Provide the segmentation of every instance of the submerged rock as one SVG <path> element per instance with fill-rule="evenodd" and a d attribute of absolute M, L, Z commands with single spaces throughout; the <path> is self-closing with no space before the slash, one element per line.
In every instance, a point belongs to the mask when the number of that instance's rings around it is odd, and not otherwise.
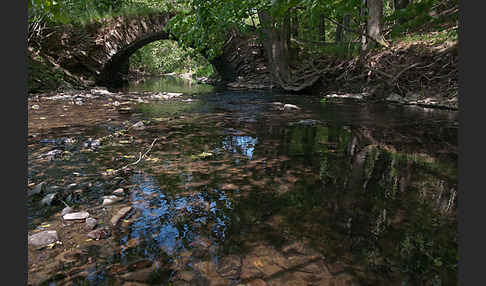
<path fill-rule="evenodd" d="M 65 214 L 63 217 L 63 219 L 68 221 L 75 220 L 84 220 L 89 217 L 89 213 L 84 211 L 82 212 L 77 212 Z"/>
<path fill-rule="evenodd" d="M 66 207 L 62 210 L 61 215 L 64 216 L 66 214 L 74 212 L 74 209 L 71 207 L 68 206 Z"/>
<path fill-rule="evenodd" d="M 43 190 L 45 190 L 45 182 L 42 182 L 37 185 L 31 190 L 28 191 L 27 194 L 28 197 L 38 194 L 42 193 Z"/>
<path fill-rule="evenodd" d="M 42 158 L 46 158 L 50 160 L 54 159 L 55 158 L 61 157 L 63 151 L 58 149 L 55 149 L 50 151 L 46 153 L 45 153 L 40 156 Z"/>
<path fill-rule="evenodd" d="M 320 121 L 311 119 L 304 119 L 306 120 L 301 120 L 297 122 L 289 124 L 292 126 L 293 125 L 298 125 L 313 126 L 317 124 L 322 123 Z"/>
<path fill-rule="evenodd" d="M 352 99 L 356 99 L 360 100 L 363 99 L 363 95 L 366 95 L 364 94 L 352 94 L 348 93 L 346 94 L 331 94 L 324 96 L 327 98 L 335 98 Z"/>
<path fill-rule="evenodd" d="M 403 98 L 400 95 L 393 93 L 387 97 L 386 100 L 386 101 L 393 102 L 403 103 L 405 102 Z"/>
<path fill-rule="evenodd" d="M 30 244 L 36 246 L 44 246 L 55 242 L 59 240 L 58 239 L 57 231 L 53 230 L 46 230 L 48 231 L 43 231 L 32 235 L 28 237 L 28 244 Z"/>
<path fill-rule="evenodd" d="M 240 275 L 241 267 L 241 258 L 235 255 L 229 255 L 231 256 L 224 257 L 219 263 L 219 267 L 217 271 L 223 278 L 228 278 L 235 279 Z"/>
<path fill-rule="evenodd" d="M 125 216 L 132 208 L 131 206 L 127 206 L 129 207 L 125 207 L 119 210 L 117 214 L 112 217 L 111 221 L 110 221 L 113 226 L 117 225 L 117 224 L 121 218 Z"/>
<path fill-rule="evenodd" d="M 115 203 L 122 200 L 123 198 L 113 195 L 109 195 L 111 196 L 106 196 L 102 197 L 104 198 L 102 205 L 104 206 L 107 206 Z"/>
<path fill-rule="evenodd" d="M 93 218 L 86 218 L 85 224 L 84 228 L 87 230 L 92 230 L 96 227 L 97 223 L 97 220 Z"/>
<path fill-rule="evenodd" d="M 113 194 L 118 195 L 122 195 L 124 194 L 124 190 L 123 188 L 120 188 L 116 189 L 114 192 L 113 190 Z"/>
<path fill-rule="evenodd" d="M 96 148 L 100 146 L 101 145 L 101 141 L 97 139 L 95 140 L 94 140 L 91 138 L 89 138 L 88 141 L 87 141 L 82 145 L 86 148 Z"/>
<path fill-rule="evenodd" d="M 88 237 L 93 239 L 95 240 L 104 239 L 110 236 L 110 232 L 109 228 L 105 227 L 103 228 L 97 229 L 92 231 L 88 233 Z"/>
<path fill-rule="evenodd" d="M 58 193 L 49 193 L 51 194 L 47 194 L 41 201 L 41 205 L 50 206 L 52 203 L 57 194 Z"/>
<path fill-rule="evenodd" d="M 295 105 L 291 104 L 285 104 L 283 107 L 284 110 L 300 110 L 301 108 Z"/>
<path fill-rule="evenodd" d="M 137 130 L 141 130 L 145 129 L 145 126 L 143 122 L 141 121 L 139 121 L 133 125 L 132 126 L 133 129 Z"/>

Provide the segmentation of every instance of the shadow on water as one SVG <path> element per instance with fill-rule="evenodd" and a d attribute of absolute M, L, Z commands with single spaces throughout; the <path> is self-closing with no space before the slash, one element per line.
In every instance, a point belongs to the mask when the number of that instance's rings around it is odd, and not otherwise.
<path fill-rule="evenodd" d="M 38 163 L 33 155 L 28 159 L 32 173 L 55 171 L 74 164 L 76 172 L 88 174 L 122 166 L 135 159 L 122 159 L 129 154 L 136 154 L 148 146 L 154 137 L 164 137 L 150 152 L 150 156 L 127 173 L 117 176 L 87 176 L 86 191 L 72 196 L 69 202 L 90 211 L 97 220 L 108 223 L 111 215 L 123 206 L 132 206 L 131 210 L 112 231 L 111 238 L 86 242 L 86 232 L 71 236 L 79 242 L 80 255 L 76 261 L 62 260 L 47 270 L 38 270 L 29 263 L 29 280 L 54 281 L 78 285 L 134 281 L 152 284 L 191 285 L 234 285 L 262 280 L 269 285 L 429 285 L 457 285 L 456 201 L 457 179 L 456 127 L 453 114 L 445 112 L 438 113 L 350 103 L 321 105 L 317 102 L 287 95 L 229 91 L 203 95 L 190 112 L 182 108 L 176 114 L 166 111 L 163 103 L 147 103 L 139 109 L 139 118 L 149 122 L 145 130 L 126 132 L 136 143 L 120 144 L 126 137 L 104 141 L 98 152 L 79 153 L 66 162 L 62 158 Z M 124 199 L 115 206 L 100 207 L 101 198 L 121 186 L 127 191 Z M 274 108 L 276 101 L 300 105 L 300 111 L 284 111 Z M 46 151 L 40 143 L 30 153 L 37 154 Z M 40 216 L 33 205 L 28 214 L 33 217 Z M 55 247 L 52 251 L 54 257 L 60 256 Z M 42 218 L 48 221 L 54 210 Z"/>

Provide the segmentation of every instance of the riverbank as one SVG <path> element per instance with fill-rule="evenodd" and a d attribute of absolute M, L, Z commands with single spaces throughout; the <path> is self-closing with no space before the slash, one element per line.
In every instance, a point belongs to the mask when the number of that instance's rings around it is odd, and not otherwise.
<path fill-rule="evenodd" d="M 316 84 L 300 93 L 316 95 L 327 100 L 340 100 L 381 101 L 396 104 L 416 105 L 431 108 L 458 110 L 459 106 L 458 89 L 458 40 L 442 40 L 440 32 L 419 35 L 415 39 L 405 38 L 393 42 L 389 48 L 371 50 L 367 53 L 345 60 L 330 56 L 321 60 L 331 67 L 321 73 L 321 77 Z M 275 84 L 268 80 L 268 75 L 262 73 L 259 79 L 240 77 L 235 81 L 226 83 L 226 87 L 233 89 L 279 89 Z M 449 33 L 446 31 L 441 34 Z"/>
<path fill-rule="evenodd" d="M 445 109 L 458 110 L 459 106 L 458 91 L 458 40 L 443 40 L 439 32 L 434 32 L 414 38 L 404 38 L 391 43 L 389 48 L 371 50 L 370 52 L 345 60 L 330 56 L 321 59 L 330 67 L 322 72 L 319 80 L 311 87 L 299 93 L 310 94 L 328 100 L 341 100 L 346 99 L 366 101 L 382 101 L 394 104 L 403 104 Z M 94 79 L 68 71 L 60 66 L 52 59 L 45 55 L 29 50 L 28 72 L 28 94 L 73 90 L 86 90 L 94 87 Z M 264 72 L 256 72 L 237 77 L 234 81 L 224 82 L 217 78 L 193 78 L 192 74 L 173 75 L 199 83 L 222 86 L 232 90 L 259 89 L 278 89 L 277 85 L 273 83 L 269 74 Z M 137 70 L 131 70 L 126 80 L 133 82 L 144 81 L 150 74 Z"/>

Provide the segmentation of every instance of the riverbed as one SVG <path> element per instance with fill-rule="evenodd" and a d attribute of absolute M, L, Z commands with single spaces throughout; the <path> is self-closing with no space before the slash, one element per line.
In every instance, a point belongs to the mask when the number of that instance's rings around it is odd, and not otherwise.
<path fill-rule="evenodd" d="M 457 285 L 456 197 L 457 189 L 457 111 L 339 99 L 322 101 L 317 97 L 266 91 L 224 90 L 163 76 L 132 85 L 122 90 L 110 91 L 101 88 L 75 93 L 40 95 L 28 99 L 28 236 L 56 230 L 57 238 L 40 245 L 28 244 L 28 285 Z M 95 226 L 87 226 L 87 219 L 69 220 L 62 213 L 69 205 L 71 213 L 88 213 L 95 221 Z"/>

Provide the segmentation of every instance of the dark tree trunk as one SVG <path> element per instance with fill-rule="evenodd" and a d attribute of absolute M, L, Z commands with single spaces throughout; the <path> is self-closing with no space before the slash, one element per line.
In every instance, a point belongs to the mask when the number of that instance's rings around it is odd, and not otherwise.
<path fill-rule="evenodd" d="M 345 41 L 346 30 L 350 29 L 349 28 L 350 20 L 350 16 L 351 15 L 347 14 L 342 17 L 339 20 L 340 25 L 337 25 L 336 30 L 336 42 L 341 42 Z"/>
<path fill-rule="evenodd" d="M 394 6 L 395 10 L 405 9 L 408 6 L 410 2 L 410 0 L 394 0 Z"/>
<path fill-rule="evenodd" d="M 343 36 L 343 40 L 345 41 L 350 37 L 346 35 L 349 33 L 349 29 L 350 23 L 351 15 L 347 14 L 343 16 L 343 22 L 342 22 L 344 27 Z"/>
<path fill-rule="evenodd" d="M 337 25 L 336 28 L 335 40 L 338 44 L 339 43 L 343 41 L 343 27 L 341 25 Z M 343 24 L 343 17 L 340 17 L 339 19 L 339 23 L 342 24 Z"/>
<path fill-rule="evenodd" d="M 298 35 L 299 25 L 297 12 L 296 10 L 292 10 L 291 15 L 291 37 L 295 39 L 298 39 Z"/>
<path fill-rule="evenodd" d="M 322 41 L 324 46 L 326 40 L 326 36 L 325 31 L 326 33 L 325 19 L 326 19 L 324 15 L 320 17 L 319 28 L 319 38 L 318 40 Z"/>
<path fill-rule="evenodd" d="M 410 3 L 410 0 L 394 0 L 394 7 L 395 11 L 401 10 L 407 8 L 407 7 Z M 407 20 L 403 18 L 399 18 L 398 21 L 398 23 L 402 24 L 406 22 Z"/>

